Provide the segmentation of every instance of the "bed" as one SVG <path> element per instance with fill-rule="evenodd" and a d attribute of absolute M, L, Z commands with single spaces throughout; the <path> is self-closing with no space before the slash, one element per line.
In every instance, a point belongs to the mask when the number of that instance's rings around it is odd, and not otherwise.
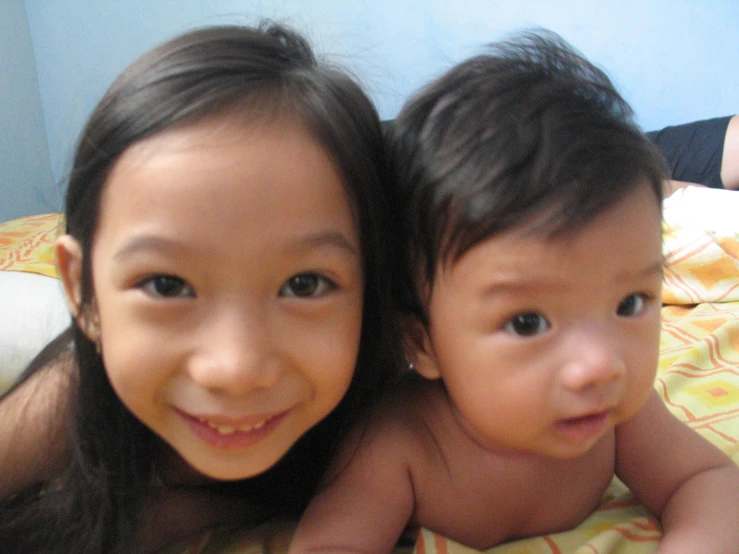
<path fill-rule="evenodd" d="M 664 250 L 666 262 L 660 361 L 655 387 L 673 413 L 739 462 L 739 216 L 739 192 L 691 187 L 673 193 L 664 203 Z M 61 228 L 58 213 L 0 223 L 0 386 L 7 386 L 41 346 L 70 322 L 53 264 L 53 240 Z M 660 537 L 659 524 L 615 477 L 594 514 L 573 530 L 512 542 L 486 551 L 490 554 L 648 554 L 656 551 Z M 254 531 L 219 529 L 205 533 L 167 550 L 167 554 L 232 554 L 286 551 L 292 527 L 288 522 L 272 522 Z M 473 554 L 471 550 L 426 530 L 420 530 L 414 546 L 397 550 L 417 554 Z"/>
<path fill-rule="evenodd" d="M 65 304 L 61 284 L 55 277 L 53 242 L 60 231 L 61 220 L 58 214 L 46 214 L 0 223 L 0 390 L 5 390 L 35 354 L 52 338 L 69 324 L 69 314 Z"/>

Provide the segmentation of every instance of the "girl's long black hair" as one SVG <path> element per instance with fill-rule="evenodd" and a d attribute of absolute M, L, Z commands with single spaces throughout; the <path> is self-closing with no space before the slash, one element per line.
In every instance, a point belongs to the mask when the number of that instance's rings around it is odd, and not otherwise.
<path fill-rule="evenodd" d="M 66 231 L 79 241 L 83 252 L 81 314 L 90 314 L 95 300 L 90 261 L 98 220 L 100 199 L 105 181 L 120 155 L 131 145 L 174 126 L 183 126 L 228 113 L 242 118 L 289 117 L 306 126 L 333 159 L 347 189 L 360 232 L 365 282 L 362 336 L 355 374 L 347 395 L 329 416 L 303 436 L 279 463 L 265 473 L 246 480 L 213 485 L 250 499 L 261 518 L 299 514 L 311 497 L 343 435 L 396 372 L 402 359 L 394 313 L 388 260 L 394 252 L 387 196 L 382 132 L 375 109 L 356 82 L 343 71 L 318 63 L 310 46 L 301 35 L 271 22 L 256 27 L 220 26 L 191 31 L 161 45 L 138 59 L 117 78 L 93 112 L 79 141 L 68 185 L 65 213 Z M 30 487 L 9 499 L 0 499 L 0 549 L 11 552 L 131 552 L 145 496 L 151 483 L 155 456 L 163 443 L 122 405 L 109 383 L 101 355 L 75 322 L 40 354 L 1 402 L 33 376 L 38 377 L 66 353 L 73 357 L 68 398 L 59 404 L 70 408 L 59 413 L 68 416 L 71 458 L 61 475 L 51 481 Z"/>

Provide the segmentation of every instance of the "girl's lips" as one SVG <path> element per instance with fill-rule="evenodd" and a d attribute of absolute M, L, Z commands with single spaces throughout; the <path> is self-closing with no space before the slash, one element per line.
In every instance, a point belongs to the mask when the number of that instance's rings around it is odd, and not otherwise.
<path fill-rule="evenodd" d="M 220 416 L 195 416 L 179 411 L 181 416 L 192 431 L 208 444 L 216 448 L 231 449 L 241 449 L 248 448 L 260 442 L 270 434 L 285 418 L 291 410 L 286 411 L 275 414 L 252 417 L 248 419 L 237 420 Z"/>
<path fill-rule="evenodd" d="M 558 421 L 555 425 L 558 432 L 567 438 L 574 440 L 579 440 L 592 438 L 601 434 L 606 427 L 609 420 L 610 411 L 606 411 Z"/>

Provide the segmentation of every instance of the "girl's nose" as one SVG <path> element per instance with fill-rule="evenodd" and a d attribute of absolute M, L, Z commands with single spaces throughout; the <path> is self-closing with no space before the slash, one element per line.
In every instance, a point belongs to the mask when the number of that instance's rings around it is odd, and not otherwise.
<path fill-rule="evenodd" d="M 588 389 L 605 387 L 624 378 L 626 371 L 625 359 L 622 354 L 619 342 L 613 333 L 609 333 L 605 327 L 594 326 L 577 332 L 568 343 L 568 350 L 564 353 L 565 361 L 560 372 L 562 384 L 568 389 L 574 392 L 580 392 Z"/>
<path fill-rule="evenodd" d="M 270 329 L 269 318 L 262 314 L 252 313 L 234 313 L 221 315 L 216 322 L 214 318 L 204 325 L 208 327 L 199 338 L 200 344 L 198 350 L 188 362 L 190 377 L 200 386 L 209 390 L 235 396 L 242 396 L 255 389 L 269 388 L 275 385 L 280 377 L 280 366 L 279 355 Z"/>

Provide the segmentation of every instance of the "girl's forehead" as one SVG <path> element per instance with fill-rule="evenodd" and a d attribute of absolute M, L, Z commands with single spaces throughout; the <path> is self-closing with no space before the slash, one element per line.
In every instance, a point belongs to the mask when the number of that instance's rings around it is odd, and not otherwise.
<path fill-rule="evenodd" d="M 247 217 L 268 224 L 264 217 L 284 218 L 282 225 L 291 224 L 317 227 L 335 225 L 344 229 L 354 227 L 353 215 L 343 181 L 332 158 L 304 126 L 290 121 L 251 122 L 247 124 L 219 119 L 163 132 L 134 145 L 120 157 L 108 178 L 101 203 L 101 224 L 102 228 L 114 226 L 153 225 L 160 221 L 185 226 L 183 215 L 187 215 L 191 226 L 213 225 L 222 227 L 233 222 L 233 232 L 242 232 Z"/>
<path fill-rule="evenodd" d="M 308 159 L 330 159 L 323 147 L 312 135 L 303 123 L 295 118 L 245 118 L 235 114 L 208 118 L 192 123 L 174 126 L 147 137 L 129 146 L 117 159 L 106 181 L 106 185 L 117 181 L 123 173 L 129 176 L 141 171 L 149 171 L 185 164 L 198 167 L 201 173 L 222 171 L 225 166 L 243 165 L 246 169 L 249 160 L 283 156 L 294 159 L 302 154 Z M 274 149 L 275 143 L 284 139 L 286 145 L 300 143 L 299 148 Z M 159 175 L 160 179 L 155 183 L 147 183 L 157 185 L 168 181 Z M 288 158 L 286 165 L 290 165 Z"/>

